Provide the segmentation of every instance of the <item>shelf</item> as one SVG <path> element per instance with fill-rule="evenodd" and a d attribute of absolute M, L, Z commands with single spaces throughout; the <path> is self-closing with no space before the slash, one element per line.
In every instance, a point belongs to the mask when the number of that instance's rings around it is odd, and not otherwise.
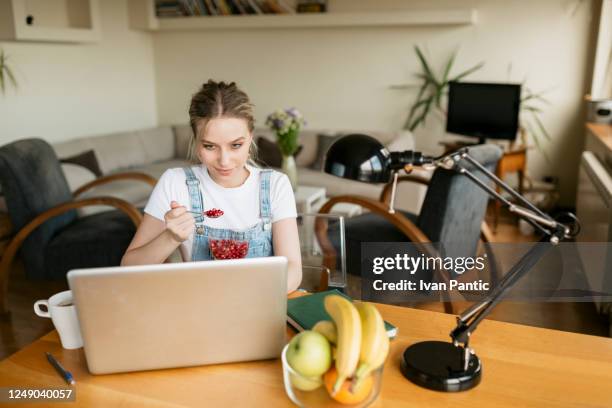
<path fill-rule="evenodd" d="M 87 0 L 67 2 L 63 1 L 35 0 L 0 0 L 0 40 L 17 41 L 48 42 L 71 42 L 82 43 L 99 41 L 100 35 L 98 0 Z M 32 18 L 31 24 L 27 22 L 28 18 Z"/>
<path fill-rule="evenodd" d="M 477 11 L 473 9 L 459 9 L 455 10 L 423 11 L 380 12 L 374 13 L 331 13 L 309 14 L 213 16 L 200 16 L 148 19 L 149 25 L 132 28 L 147 29 L 153 31 L 208 30 L 217 29 L 248 29 L 293 28 L 313 28 L 366 27 L 420 26 L 443 25 L 468 25 L 475 24 L 477 20 Z M 145 11 L 150 14 L 150 9 Z"/>

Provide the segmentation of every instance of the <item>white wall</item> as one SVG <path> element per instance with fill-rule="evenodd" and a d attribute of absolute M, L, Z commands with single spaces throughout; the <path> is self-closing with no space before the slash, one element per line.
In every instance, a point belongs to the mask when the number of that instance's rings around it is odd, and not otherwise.
<path fill-rule="evenodd" d="M 598 30 L 596 51 L 593 76 L 591 88 L 591 96 L 593 100 L 608 99 L 612 99 L 612 0 L 603 0 L 602 7 Z"/>
<path fill-rule="evenodd" d="M 0 42 L 0 46 L 8 55 L 19 84 L 17 91 L 10 87 L 4 96 L 0 95 L 0 145 L 18 139 L 29 137 L 40 137 L 52 142 L 83 136 L 155 126 L 157 121 L 152 38 L 146 33 L 128 30 L 127 17 L 127 0 L 104 0 L 100 3 L 101 42 L 89 44 L 66 44 L 11 42 Z"/>
<path fill-rule="evenodd" d="M 478 24 L 471 26 L 297 29 L 276 29 L 170 32 L 154 33 L 154 44 L 159 121 L 164 124 L 186 122 L 190 95 L 208 78 L 235 80 L 250 94 L 255 104 L 258 123 L 262 124 L 266 114 L 278 107 L 295 106 L 302 110 L 312 128 L 397 129 L 403 125 L 408 110 L 416 94 L 416 90 L 389 90 L 390 85 L 415 81 L 412 74 L 420 70 L 412 48 L 416 44 L 426 47 L 434 65 L 440 69 L 454 48 L 460 48 L 454 73 L 485 60 L 486 66 L 468 79 L 472 80 L 521 82 L 526 79 L 527 85 L 535 91 L 546 90 L 551 104 L 541 117 L 554 139 L 543 146 L 552 160 L 549 164 L 535 148 L 529 152 L 529 171 L 532 176 L 555 175 L 561 178 L 562 204 L 572 204 L 574 200 L 578 159 L 583 139 L 583 99 L 590 76 L 591 25 L 596 24 L 593 1 L 562 0 L 455 0 L 412 1 L 392 0 L 330 0 L 330 11 L 358 10 L 362 11 L 472 7 L 478 9 Z M 438 141 L 444 136 L 443 125 L 431 118 L 427 126 L 416 131 L 418 148 L 438 151 Z"/>

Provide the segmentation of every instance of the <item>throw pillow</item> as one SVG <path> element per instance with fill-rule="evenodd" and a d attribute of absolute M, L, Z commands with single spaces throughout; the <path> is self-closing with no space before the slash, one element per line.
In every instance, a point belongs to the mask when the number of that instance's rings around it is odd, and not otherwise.
<path fill-rule="evenodd" d="M 280 168 L 282 165 L 282 154 L 277 144 L 276 143 L 265 138 L 260 136 L 256 139 L 257 150 L 257 154 L 256 163 L 262 166 Z M 297 157 L 302 150 L 302 146 L 300 145 L 295 153 L 294 157 Z"/>
<path fill-rule="evenodd" d="M 84 167 L 89 170 L 97 177 L 102 176 L 102 172 L 100 169 L 98 161 L 96 156 L 94 150 L 88 150 L 73 156 L 61 159 L 60 160 L 61 163 L 68 163 L 78 165 Z"/>
<path fill-rule="evenodd" d="M 386 147 L 390 152 L 397 151 L 402 152 L 408 150 L 414 150 L 414 140 L 413 136 L 411 132 L 407 130 L 404 130 L 399 132 L 398 136 L 388 143 Z"/>
<path fill-rule="evenodd" d="M 345 135 L 343 134 L 330 135 L 328 134 L 318 134 L 317 151 L 316 158 L 311 167 L 313 170 L 317 170 L 319 171 L 323 170 L 324 165 L 325 161 L 325 156 L 327 152 L 333 143 Z"/>
<path fill-rule="evenodd" d="M 61 167 L 68 183 L 70 190 L 73 192 L 77 189 L 85 184 L 90 182 L 96 179 L 95 174 L 91 171 L 83 166 L 78 165 L 70 163 L 62 163 Z"/>

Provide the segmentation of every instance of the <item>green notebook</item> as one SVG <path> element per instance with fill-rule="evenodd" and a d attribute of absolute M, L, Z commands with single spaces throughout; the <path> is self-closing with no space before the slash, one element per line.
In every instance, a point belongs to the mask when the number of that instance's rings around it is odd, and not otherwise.
<path fill-rule="evenodd" d="M 332 294 L 340 295 L 352 301 L 350 297 L 339 291 L 334 289 L 328 291 L 315 293 L 310 295 L 289 299 L 287 308 L 288 322 L 292 327 L 299 331 L 308 330 L 312 328 L 318 321 L 325 320 L 332 320 L 324 308 L 323 300 L 325 296 Z M 389 338 L 394 338 L 397 334 L 397 327 L 385 321 L 385 327 Z"/>

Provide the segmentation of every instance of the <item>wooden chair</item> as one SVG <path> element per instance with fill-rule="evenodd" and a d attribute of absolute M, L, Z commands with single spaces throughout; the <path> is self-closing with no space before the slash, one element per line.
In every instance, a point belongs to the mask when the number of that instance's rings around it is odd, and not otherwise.
<path fill-rule="evenodd" d="M 24 139 L 0 147 L 0 178 L 6 199 L 9 214 L 16 233 L 5 250 L 0 263 L 0 314 L 7 314 L 9 310 L 7 294 L 11 266 L 17 251 L 21 251 L 27 277 L 33 279 L 63 279 L 67 271 L 74 268 L 118 265 L 123 254 L 142 218 L 140 211 L 125 200 L 113 197 L 103 197 L 76 199 L 79 195 L 96 186 L 118 180 L 137 180 L 155 186 L 156 179 L 146 174 L 131 172 L 101 177 L 79 188 L 72 194 L 53 149 L 48 143 L 40 139 Z M 109 211 L 78 218 L 76 209 L 95 205 L 105 205 L 115 208 L 119 211 Z"/>

